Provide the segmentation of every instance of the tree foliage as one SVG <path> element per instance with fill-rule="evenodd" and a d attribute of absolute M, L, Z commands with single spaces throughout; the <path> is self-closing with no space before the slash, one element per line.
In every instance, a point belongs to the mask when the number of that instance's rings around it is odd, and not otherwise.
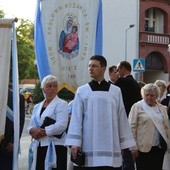
<path fill-rule="evenodd" d="M 34 44 L 34 25 L 30 20 L 26 20 L 22 19 L 18 21 L 16 31 L 17 37 L 17 41 L 18 59 L 19 75 L 19 79 L 27 79 L 38 78 L 37 70 L 35 65 L 34 63 L 35 59 Z M 4 18 L 5 14 L 6 13 L 2 10 L 0 10 L 0 18 Z M 11 74 L 11 70 L 12 68 L 10 68 L 10 72 Z M 11 77 L 10 75 L 10 79 L 11 81 Z M 10 66 L 12 67 L 12 65 Z"/>
<path fill-rule="evenodd" d="M 17 39 L 18 57 L 19 74 L 19 78 L 20 80 L 23 79 L 36 78 L 38 77 L 36 67 L 34 63 L 35 59 L 34 44 L 34 26 L 32 22 L 28 20 L 21 19 L 19 22 L 19 26 L 18 24 L 16 31 L 17 35 Z"/>
<path fill-rule="evenodd" d="M 40 82 L 38 80 L 35 86 L 35 88 L 33 92 L 33 103 L 36 104 L 44 100 L 44 96 L 42 91 Z"/>
<path fill-rule="evenodd" d="M 0 18 L 4 18 L 5 14 L 3 10 L 0 10 Z"/>

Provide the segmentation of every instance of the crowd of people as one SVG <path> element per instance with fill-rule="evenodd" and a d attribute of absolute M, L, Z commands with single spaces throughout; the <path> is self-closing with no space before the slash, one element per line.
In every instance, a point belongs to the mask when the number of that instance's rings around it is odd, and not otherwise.
<path fill-rule="evenodd" d="M 170 84 L 162 80 L 157 80 L 152 83 L 137 82 L 131 74 L 132 69 L 130 63 L 126 61 L 121 62 L 108 68 L 109 80 L 105 80 L 105 73 L 107 70 L 107 60 L 102 56 L 95 55 L 90 58 L 88 66 L 88 70 L 91 81 L 79 87 L 76 92 L 74 98 L 69 104 L 58 96 L 58 81 L 56 77 L 52 75 L 45 76 L 41 83 L 41 87 L 44 95 L 44 100 L 35 106 L 27 129 L 32 139 L 29 151 L 29 170 L 82 170 L 156 170 L 170 170 Z M 85 162 L 81 162 L 83 155 L 85 155 Z M 0 162 L 2 158 L 0 149 Z M 4 146 L 7 152 L 7 146 Z"/>

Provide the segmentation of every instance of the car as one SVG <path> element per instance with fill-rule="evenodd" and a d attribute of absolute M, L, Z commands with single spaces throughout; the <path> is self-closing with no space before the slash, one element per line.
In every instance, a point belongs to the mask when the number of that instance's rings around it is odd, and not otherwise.
<path fill-rule="evenodd" d="M 30 88 L 22 88 L 21 90 L 20 88 L 20 93 L 23 94 L 27 92 L 32 93 L 33 93 L 34 89 Z"/>
<path fill-rule="evenodd" d="M 20 93 L 23 94 L 27 92 L 33 93 L 34 89 L 35 89 L 35 85 L 33 84 L 21 84 L 19 85 Z"/>

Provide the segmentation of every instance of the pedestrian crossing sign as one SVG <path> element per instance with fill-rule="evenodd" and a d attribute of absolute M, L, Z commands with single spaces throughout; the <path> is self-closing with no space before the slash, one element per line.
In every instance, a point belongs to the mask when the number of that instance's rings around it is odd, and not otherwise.
<path fill-rule="evenodd" d="M 145 59 L 134 59 L 133 62 L 133 71 L 138 72 L 144 72 L 145 70 Z"/>

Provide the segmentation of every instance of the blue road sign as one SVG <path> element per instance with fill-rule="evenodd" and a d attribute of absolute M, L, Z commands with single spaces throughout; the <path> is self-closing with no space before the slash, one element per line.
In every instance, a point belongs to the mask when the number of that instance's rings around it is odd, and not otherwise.
<path fill-rule="evenodd" d="M 133 62 L 133 71 L 138 72 L 144 72 L 145 70 L 145 59 L 141 58 L 143 59 L 134 59 Z"/>

